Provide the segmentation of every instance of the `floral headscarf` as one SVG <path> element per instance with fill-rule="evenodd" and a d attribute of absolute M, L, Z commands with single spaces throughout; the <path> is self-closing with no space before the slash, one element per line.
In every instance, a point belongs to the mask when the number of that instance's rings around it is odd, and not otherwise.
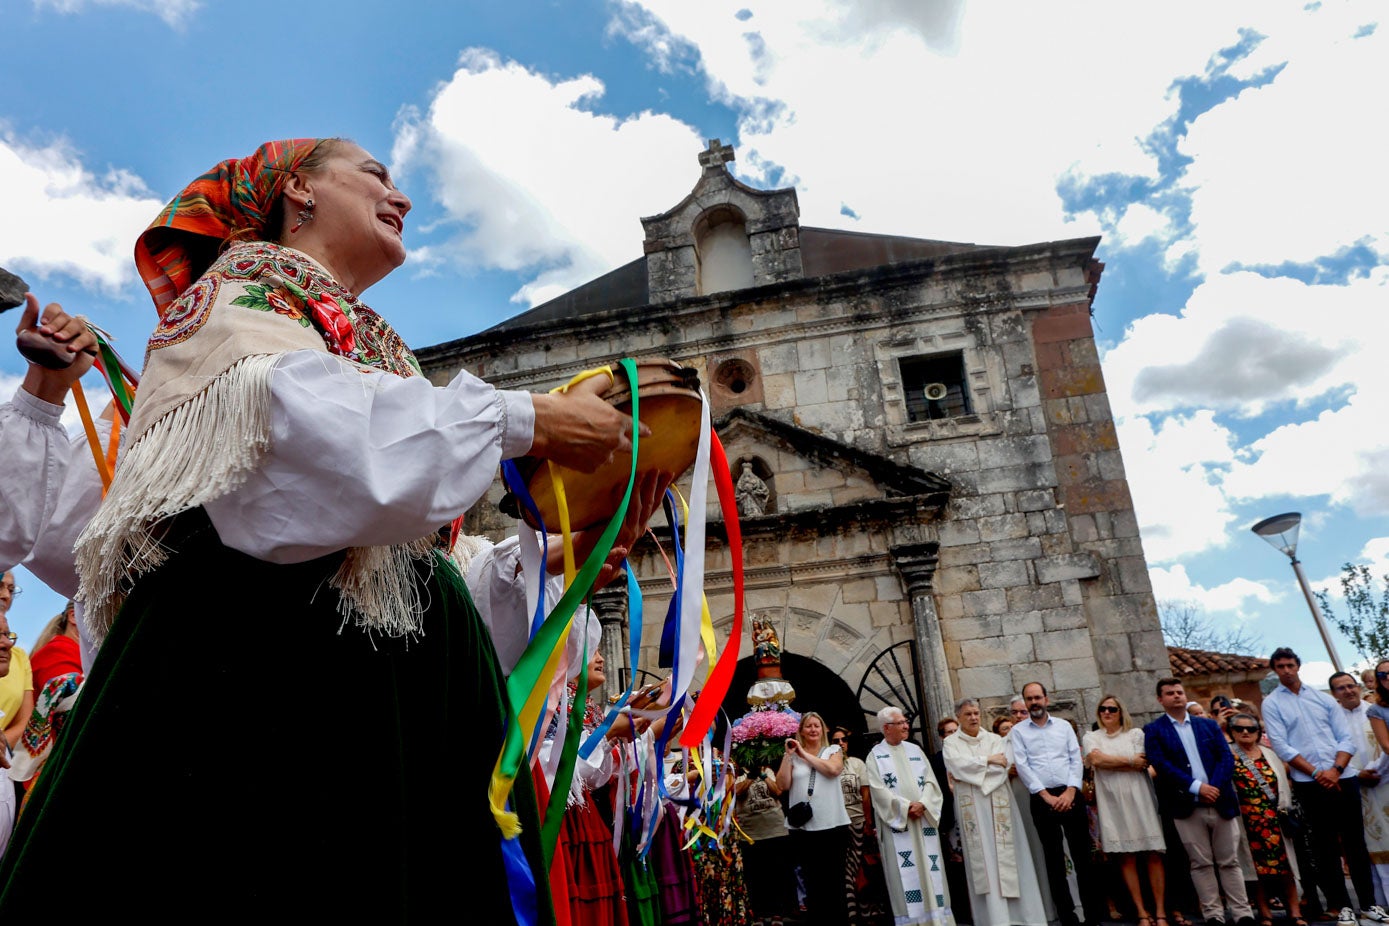
<path fill-rule="evenodd" d="M 135 253 L 137 268 L 162 318 L 169 306 L 203 274 L 216 258 L 223 244 L 230 240 L 263 238 L 273 208 L 289 176 L 308 158 L 324 139 L 289 139 L 264 143 L 251 156 L 223 161 L 191 183 L 168 203 L 137 241 Z"/>

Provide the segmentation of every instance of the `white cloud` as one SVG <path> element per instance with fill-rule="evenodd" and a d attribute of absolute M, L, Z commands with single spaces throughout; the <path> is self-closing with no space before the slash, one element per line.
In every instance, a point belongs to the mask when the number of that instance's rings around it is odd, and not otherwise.
<path fill-rule="evenodd" d="M 69 276 L 90 287 L 112 293 L 135 279 L 130 245 L 164 204 L 152 196 L 142 180 L 127 171 L 111 169 L 99 175 L 82 163 L 81 155 L 62 140 L 41 144 L 28 144 L 7 132 L 0 134 L 0 213 L 7 219 L 0 223 L 0 266 L 42 279 L 54 274 Z"/>
<path fill-rule="evenodd" d="M 1180 182 L 1191 190 L 1191 215 L 1202 268 L 1210 273 L 1235 262 L 1260 265 L 1310 261 L 1366 239 L 1383 257 L 1389 257 L 1389 235 L 1383 219 L 1389 211 L 1389 185 L 1380 182 L 1383 143 L 1380 125 L 1364 113 L 1382 110 L 1389 102 L 1389 31 L 1379 30 L 1355 39 L 1358 27 L 1382 14 L 1382 7 L 1361 2 L 1325 3 L 1307 11 L 1271 3 L 1251 21 L 1266 38 L 1252 55 L 1232 70 L 1236 76 L 1250 76 L 1263 68 L 1286 65 L 1271 83 L 1245 91 L 1196 118 L 1178 147 L 1192 160 Z"/>
<path fill-rule="evenodd" d="M 1246 608 L 1252 604 L 1268 604 L 1281 600 L 1285 594 L 1273 590 L 1263 583 L 1243 578 L 1236 578 L 1212 587 L 1204 587 L 1192 581 L 1183 565 L 1178 564 L 1169 568 L 1155 567 L 1149 571 L 1155 599 L 1162 601 L 1192 602 L 1206 612 L 1230 612 L 1239 617 L 1246 617 Z"/>
<path fill-rule="evenodd" d="M 1169 417 L 1157 426 L 1141 415 L 1115 421 L 1134 506 L 1140 525 L 1146 558 L 1150 564 L 1172 561 L 1226 545 L 1230 526 L 1237 519 L 1220 484 L 1221 472 L 1234 461 L 1233 434 L 1214 421 L 1213 413 L 1204 410 L 1187 417 Z M 1182 499 L 1182 505 L 1172 505 L 1172 499 Z"/>
<path fill-rule="evenodd" d="M 1340 389 L 1373 383 L 1380 363 L 1371 354 L 1372 343 L 1360 334 L 1381 327 L 1389 270 L 1380 270 L 1344 285 L 1311 285 L 1286 277 L 1265 277 L 1248 271 L 1216 275 L 1197 286 L 1179 315 L 1155 314 L 1138 318 L 1126 330 L 1120 343 L 1105 354 L 1105 375 L 1117 415 L 1139 414 L 1205 407 L 1251 416 L 1262 413 L 1273 401 L 1307 402 Z"/>
<path fill-rule="evenodd" d="M 1111 172 L 1156 177 L 1158 162 L 1142 141 L 1177 112 L 1178 100 L 1169 90 L 1175 77 L 1202 74 L 1214 49 L 1236 42 L 1244 5 L 1186 8 L 1155 17 L 1147 11 L 1088 2 L 1035 5 L 1008 3 L 938 4 L 858 3 L 817 0 L 789 6 L 764 0 L 728 0 L 692 5 L 673 0 L 640 0 L 622 5 L 626 19 L 638 5 L 646 16 L 627 36 L 661 63 L 682 43 L 693 47 L 715 97 L 739 110 L 739 169 L 756 182 L 767 179 L 766 165 L 781 166 L 796 183 L 806 224 L 842 226 L 841 205 L 848 205 L 874 231 L 995 243 L 1018 243 L 1094 233 L 1099 227 L 1092 216 L 1068 223 L 1057 189 L 1057 180 L 1074 173 L 1085 176 Z"/>
<path fill-rule="evenodd" d="M 199 0 L 34 0 L 34 6 L 39 9 L 50 8 L 62 14 L 77 14 L 92 6 L 104 6 L 127 7 L 138 11 L 152 13 L 158 16 L 172 27 L 181 27 L 201 5 Z"/>
<path fill-rule="evenodd" d="M 694 129 L 669 116 L 646 112 L 624 120 L 595 111 L 605 90 L 602 83 L 590 75 L 554 80 L 477 48 L 462 54 L 458 70 L 437 89 L 425 112 L 406 110 L 398 124 L 394 154 L 398 170 L 426 172 L 434 195 L 459 231 L 451 240 L 429 245 L 428 257 L 535 274 L 514 298 L 533 305 L 642 255 L 642 230 L 637 217 L 661 212 L 677 204 L 699 179 L 695 154 L 705 145 Z M 510 125 L 507 131 L 479 131 L 480 126 Z"/>

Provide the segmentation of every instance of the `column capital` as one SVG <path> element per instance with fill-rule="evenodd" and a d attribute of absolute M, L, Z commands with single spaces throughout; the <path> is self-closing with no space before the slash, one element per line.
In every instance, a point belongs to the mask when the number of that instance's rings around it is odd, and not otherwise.
<path fill-rule="evenodd" d="M 939 560 L 939 543 L 935 542 L 918 543 L 897 545 L 890 548 L 894 565 L 906 581 L 910 594 L 914 595 L 929 594 L 932 589 L 934 576 Z"/>

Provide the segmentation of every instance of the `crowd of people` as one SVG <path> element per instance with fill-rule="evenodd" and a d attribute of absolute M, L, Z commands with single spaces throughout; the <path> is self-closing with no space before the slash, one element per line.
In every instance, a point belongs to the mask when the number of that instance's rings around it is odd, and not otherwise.
<path fill-rule="evenodd" d="M 1136 730 L 1121 700 L 1106 694 L 1086 732 L 1053 714 L 1045 685 L 1033 681 L 987 727 L 980 701 L 965 697 L 936 729 L 943 748 L 928 755 L 897 706 L 878 712 L 879 738 L 854 744 L 852 730 L 807 711 L 772 761 L 741 766 L 706 737 L 696 749 L 678 745 L 691 700 L 670 682 L 636 693 L 617 713 L 581 694 L 605 683 L 597 620 L 583 605 L 554 647 L 553 684 L 516 774 L 506 765 L 522 715 L 508 684 L 529 662 L 541 615 L 564 597 L 565 550 L 516 537 L 497 545 L 459 537 L 457 519 L 486 492 L 500 463 L 525 454 L 590 473 L 646 430 L 601 399 L 608 375 L 545 396 L 498 390 L 466 373 L 435 387 L 391 327 L 359 297 L 404 261 L 403 227 L 411 205 L 380 161 L 344 139 L 287 139 L 215 166 L 169 203 L 136 243 L 136 263 L 158 315 L 133 409 L 111 408 L 76 442 L 58 424 L 68 391 L 91 366 L 97 337 L 83 319 L 28 295 L 18 330 L 49 344 L 65 363 L 31 363 L 16 397 L 0 406 L 0 567 L 20 563 L 70 602 L 25 653 L 5 617 L 20 590 L 7 570 L 0 585 L 0 785 L 0 916 L 48 915 L 53 872 L 70 872 L 79 843 L 81 890 L 65 898 L 65 914 L 90 919 L 121 903 L 157 922 L 275 913 L 346 921 L 423 919 L 458 902 L 482 922 L 537 924 L 777 923 L 1080 926 L 1130 916 L 1141 926 L 1185 926 L 1196 909 L 1208 924 L 1268 925 L 1277 906 L 1298 926 L 1315 917 L 1382 922 L 1389 875 L 1389 661 L 1375 668 L 1368 699 L 1352 675 L 1331 677 L 1333 700 L 1301 680 L 1297 655 L 1280 648 L 1270 660 L 1280 682 L 1261 709 L 1217 698 L 1206 718 L 1173 677 L 1157 683 L 1158 718 Z M 576 531 L 578 557 L 611 544 L 593 587 L 608 583 L 661 504 L 673 473 L 644 473 L 616 532 Z M 281 704 L 255 724 L 249 690 L 258 676 L 247 591 L 257 630 L 304 660 L 276 676 Z"/>

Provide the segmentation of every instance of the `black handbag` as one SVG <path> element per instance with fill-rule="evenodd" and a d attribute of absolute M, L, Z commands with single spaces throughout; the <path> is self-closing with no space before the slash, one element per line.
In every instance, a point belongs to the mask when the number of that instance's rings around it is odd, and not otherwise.
<path fill-rule="evenodd" d="M 810 802 L 805 800 L 790 806 L 786 813 L 786 820 L 789 825 L 797 828 L 802 827 L 813 818 L 813 809 Z M 816 771 L 813 767 L 807 793 L 807 798 L 813 797 L 816 775 Z"/>

